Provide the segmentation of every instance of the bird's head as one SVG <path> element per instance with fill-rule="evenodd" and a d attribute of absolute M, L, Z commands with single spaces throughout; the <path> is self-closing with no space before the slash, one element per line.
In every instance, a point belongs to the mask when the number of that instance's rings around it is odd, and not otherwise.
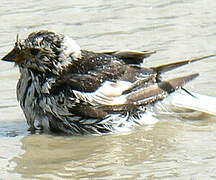
<path fill-rule="evenodd" d="M 18 37 L 15 43 L 15 47 L 5 56 L 1 59 L 5 61 L 15 62 L 19 67 L 23 68 L 27 68 L 46 73 L 51 73 L 58 74 L 65 69 L 68 65 L 81 58 L 81 50 L 78 44 L 72 39 L 66 36 L 50 31 L 42 30 L 44 31 L 39 31 L 31 33 L 25 40 L 19 40 Z"/>

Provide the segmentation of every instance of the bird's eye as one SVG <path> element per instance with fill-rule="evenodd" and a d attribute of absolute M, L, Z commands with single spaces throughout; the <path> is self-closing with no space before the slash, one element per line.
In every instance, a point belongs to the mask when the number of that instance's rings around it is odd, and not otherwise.
<path fill-rule="evenodd" d="M 40 50 L 38 49 L 31 49 L 30 52 L 33 56 L 34 54 L 34 56 L 38 54 Z"/>

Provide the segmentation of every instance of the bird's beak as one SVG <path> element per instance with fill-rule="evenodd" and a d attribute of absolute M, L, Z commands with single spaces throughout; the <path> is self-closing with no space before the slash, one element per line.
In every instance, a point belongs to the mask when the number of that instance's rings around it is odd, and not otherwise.
<path fill-rule="evenodd" d="M 21 54 L 19 49 L 15 47 L 15 48 L 11 50 L 8 54 L 4 56 L 1 60 L 11 62 L 17 62 L 21 61 Z"/>

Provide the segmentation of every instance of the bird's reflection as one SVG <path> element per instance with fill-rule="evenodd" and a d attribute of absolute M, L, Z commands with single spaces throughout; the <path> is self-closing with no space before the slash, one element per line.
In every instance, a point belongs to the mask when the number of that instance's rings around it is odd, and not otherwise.
<path fill-rule="evenodd" d="M 17 164 L 13 171 L 15 173 L 21 174 L 22 177 L 27 178 L 42 178 L 46 177 L 57 178 L 66 178 L 111 177 L 120 174 L 131 174 L 135 175 L 143 173 L 145 169 L 150 168 L 151 164 L 163 158 L 164 154 L 172 149 L 172 146 L 170 142 L 170 138 L 175 136 L 177 132 L 177 127 L 169 123 L 165 123 L 161 122 L 148 129 L 143 128 L 137 129 L 127 133 L 102 136 L 85 136 L 69 137 L 46 135 L 42 134 L 30 135 L 25 136 L 21 140 L 24 153 L 18 157 L 14 157 L 11 161 Z"/>

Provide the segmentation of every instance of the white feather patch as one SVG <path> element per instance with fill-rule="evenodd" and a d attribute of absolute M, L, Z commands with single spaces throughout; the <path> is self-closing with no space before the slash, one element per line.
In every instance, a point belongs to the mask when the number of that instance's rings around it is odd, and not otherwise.
<path fill-rule="evenodd" d="M 66 36 L 63 41 L 62 44 L 64 50 L 64 54 L 67 56 L 72 55 L 72 56 L 74 59 L 75 60 L 81 57 L 81 49 L 79 45 L 71 38 Z"/>
<path fill-rule="evenodd" d="M 126 95 L 122 95 L 123 92 L 128 89 L 132 86 L 132 83 L 131 83 L 127 81 L 121 81 L 115 82 L 105 81 L 99 89 L 94 92 L 89 93 L 87 92 L 80 92 L 75 90 L 73 91 L 76 97 L 77 98 L 81 100 L 85 101 L 93 105 L 118 105 L 126 103 L 127 99 L 126 100 Z"/>
<path fill-rule="evenodd" d="M 103 84 L 96 92 L 100 92 L 102 94 L 106 96 L 111 97 L 121 96 L 124 91 L 128 89 L 132 86 L 132 85 L 133 84 L 128 81 L 121 81 L 115 82 L 105 81 Z"/>

